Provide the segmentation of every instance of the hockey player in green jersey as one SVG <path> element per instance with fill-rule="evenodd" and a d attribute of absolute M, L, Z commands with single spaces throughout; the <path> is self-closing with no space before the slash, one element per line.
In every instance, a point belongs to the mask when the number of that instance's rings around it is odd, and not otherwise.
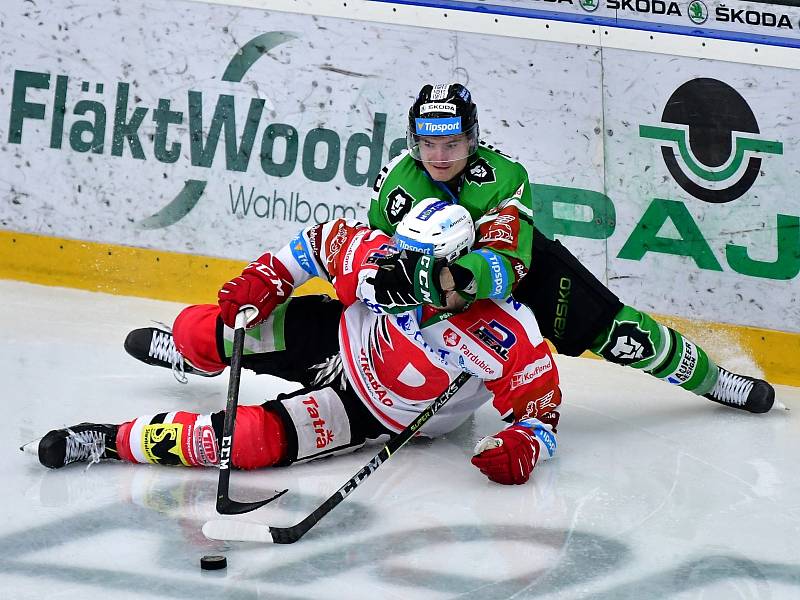
<path fill-rule="evenodd" d="M 478 229 L 480 248 L 457 260 L 448 269 L 467 299 L 508 297 L 517 282 L 526 272 L 531 261 L 533 218 L 530 184 L 524 167 L 487 146 L 478 144 L 478 125 L 475 105 L 458 96 L 459 103 L 451 106 L 467 111 L 466 116 L 437 119 L 425 119 L 428 114 L 437 115 L 448 104 L 436 102 L 438 88 L 446 90 L 448 86 L 437 86 L 424 96 L 427 102 L 415 102 L 416 112 L 423 116 L 414 119 L 413 126 L 428 127 L 440 120 L 450 124 L 459 119 L 464 126 L 463 133 L 452 135 L 445 124 L 440 126 L 447 135 L 409 133 L 409 152 L 399 156 L 382 170 L 378 177 L 369 211 L 369 220 L 372 227 L 393 234 L 397 225 L 414 204 L 424 198 L 436 198 L 459 204 L 468 210 Z M 469 100 L 469 92 L 461 86 L 454 85 L 455 94 L 462 93 Z"/>
<path fill-rule="evenodd" d="M 461 84 L 424 85 L 408 113 L 408 150 L 387 164 L 377 177 L 369 210 L 369 225 L 392 235 L 404 215 L 418 202 L 429 197 L 460 204 L 469 211 L 477 228 L 474 250 L 449 265 L 438 265 L 426 271 L 437 286 L 447 308 L 479 298 L 496 298 L 510 296 L 532 308 L 543 332 L 560 353 L 575 356 L 589 350 L 609 361 L 633 367 L 719 403 L 755 413 L 768 412 L 774 403 L 774 388 L 765 381 L 733 373 L 716 365 L 703 349 L 673 329 L 621 301 L 591 273 L 559 242 L 548 239 L 534 227 L 530 181 L 524 167 L 491 147 L 480 143 L 477 109 L 469 91 Z M 383 293 L 375 298 L 388 307 L 421 305 L 418 253 L 412 251 L 395 256 L 396 268 L 381 269 L 376 288 Z"/>

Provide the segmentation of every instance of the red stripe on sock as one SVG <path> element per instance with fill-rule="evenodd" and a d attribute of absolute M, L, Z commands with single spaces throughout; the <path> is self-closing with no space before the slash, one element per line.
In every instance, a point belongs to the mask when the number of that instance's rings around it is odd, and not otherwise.
<path fill-rule="evenodd" d="M 130 446 L 130 431 L 134 421 L 128 421 L 119 426 L 116 436 L 116 446 L 118 454 L 121 460 L 128 462 L 137 462 L 132 453 Z"/>

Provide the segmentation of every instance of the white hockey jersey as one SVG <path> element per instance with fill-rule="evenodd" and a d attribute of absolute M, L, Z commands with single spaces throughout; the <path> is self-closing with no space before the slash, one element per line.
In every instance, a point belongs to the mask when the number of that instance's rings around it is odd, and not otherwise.
<path fill-rule="evenodd" d="M 511 298 L 504 300 L 487 299 L 474 302 L 464 312 L 450 314 L 425 305 L 398 315 L 388 313 L 375 302 L 371 279 L 377 269 L 375 259 L 395 251 L 391 238 L 358 223 L 341 219 L 305 229 L 275 255 L 289 270 L 297 286 L 313 276 L 322 277 L 333 284 L 339 298 L 346 306 L 339 329 L 341 354 L 346 376 L 363 403 L 388 429 L 399 432 L 443 392 L 459 373 L 467 371 L 474 376 L 422 429 L 423 435 L 436 436 L 453 430 L 482 404 L 490 400 L 503 418 L 512 414 L 516 420 L 543 416 L 560 404 L 557 369 L 532 312 Z"/>

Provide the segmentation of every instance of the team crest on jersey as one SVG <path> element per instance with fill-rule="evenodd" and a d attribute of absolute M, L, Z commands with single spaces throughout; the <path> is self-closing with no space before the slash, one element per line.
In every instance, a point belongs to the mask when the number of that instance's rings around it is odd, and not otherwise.
<path fill-rule="evenodd" d="M 379 248 L 371 250 L 364 260 L 365 264 L 378 264 L 380 260 L 386 258 L 390 254 L 397 253 L 398 249 L 395 245 L 383 243 Z"/>
<path fill-rule="evenodd" d="M 481 236 L 478 241 L 481 243 L 500 243 L 513 246 L 519 227 L 517 216 L 507 213 L 505 214 L 500 214 L 494 219 L 481 225 L 480 230 Z"/>
<path fill-rule="evenodd" d="M 414 200 L 402 187 L 398 186 L 388 194 L 387 199 L 386 212 L 389 222 L 396 226 L 410 210 L 412 208 Z"/>
<path fill-rule="evenodd" d="M 608 361 L 623 365 L 629 365 L 655 355 L 655 349 L 648 332 L 641 329 L 637 323 L 629 321 L 615 321 L 606 343 L 599 353 Z"/>
<path fill-rule="evenodd" d="M 494 319 L 488 322 L 482 319 L 468 328 L 469 333 L 473 335 L 481 344 L 487 348 L 494 354 L 504 361 L 508 360 L 508 355 L 509 351 L 516 343 L 517 339 L 514 333 Z"/>
<path fill-rule="evenodd" d="M 471 164 L 466 171 L 465 178 L 466 181 L 480 186 L 487 183 L 492 183 L 496 181 L 495 170 L 484 158 L 479 158 Z"/>
<path fill-rule="evenodd" d="M 541 397 L 534 400 L 529 401 L 526 406 L 525 411 L 520 420 L 528 418 L 536 418 L 538 415 L 543 414 L 549 409 L 557 406 L 553 400 L 555 393 L 553 389 Z"/>
<path fill-rule="evenodd" d="M 450 347 L 454 347 L 458 345 L 461 340 L 461 336 L 452 329 L 448 328 L 443 334 L 443 340 L 446 346 Z"/>

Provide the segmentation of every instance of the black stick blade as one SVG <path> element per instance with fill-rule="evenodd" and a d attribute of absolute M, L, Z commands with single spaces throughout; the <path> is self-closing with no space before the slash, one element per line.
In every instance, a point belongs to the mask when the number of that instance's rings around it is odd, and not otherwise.
<path fill-rule="evenodd" d="M 216 509 L 219 514 L 231 515 L 236 514 L 244 514 L 255 510 L 275 500 L 287 492 L 288 488 L 279 492 L 273 496 L 267 499 L 253 502 L 239 502 L 223 495 L 218 496 L 216 505 Z"/>

